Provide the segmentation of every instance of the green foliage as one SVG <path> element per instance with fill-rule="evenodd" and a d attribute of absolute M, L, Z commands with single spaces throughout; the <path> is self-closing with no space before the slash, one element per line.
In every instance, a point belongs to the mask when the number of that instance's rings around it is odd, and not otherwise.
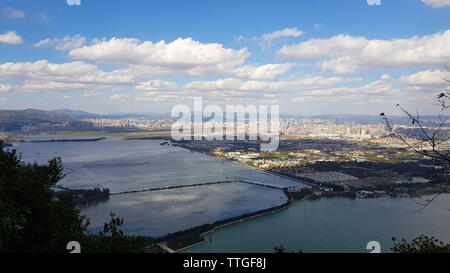
<path fill-rule="evenodd" d="M 20 158 L 15 151 L 5 152 L 0 150 L 0 224 L 1 228 L 0 237 L 1 242 L 0 251 L 40 252 L 55 251 L 64 251 L 66 243 L 74 236 L 81 234 L 86 230 L 88 223 L 85 217 L 80 216 L 78 211 L 73 207 L 70 196 L 61 196 L 55 199 L 53 192 L 50 188 L 55 185 L 62 177 L 62 166 L 60 158 L 56 158 L 49 161 L 48 165 L 42 166 L 35 164 L 21 165 Z"/>
<path fill-rule="evenodd" d="M 395 244 L 391 249 L 394 253 L 450 253 L 450 244 L 445 244 L 434 237 L 430 237 L 422 235 L 415 239 L 409 243 L 404 239 L 398 242 L 396 238 L 391 238 Z"/>
<path fill-rule="evenodd" d="M 191 233 L 193 234 L 189 234 L 182 236 L 170 238 L 167 241 L 167 246 L 174 250 L 178 250 L 188 246 L 196 244 L 201 242 L 204 240 L 200 234 L 201 233 Z"/>
<path fill-rule="evenodd" d="M 86 235 L 89 222 L 85 216 L 81 216 L 73 204 L 71 194 L 56 194 L 51 190 L 64 176 L 62 172 L 63 168 L 60 157 L 49 161 L 48 165 L 26 164 L 21 163 L 21 157 L 14 151 L 4 151 L 0 148 L 0 252 L 67 252 L 66 246 L 69 241 L 80 241 L 83 252 L 119 252 L 144 251 L 149 239 L 143 237 L 127 236 L 118 228 L 123 223 L 123 219 L 117 218 L 112 214 L 110 223 L 105 224 L 104 230 L 97 235 Z"/>
<path fill-rule="evenodd" d="M 124 234 L 120 227 L 124 222 L 123 218 L 117 217 L 116 218 L 114 213 L 110 213 L 111 219 L 109 223 L 105 223 L 103 230 L 98 233 L 98 235 L 91 235 L 91 234 L 83 236 L 79 241 L 82 247 L 82 252 L 87 253 L 139 253 L 146 252 L 147 248 L 151 241 L 151 239 L 146 237 L 124 235 Z"/>

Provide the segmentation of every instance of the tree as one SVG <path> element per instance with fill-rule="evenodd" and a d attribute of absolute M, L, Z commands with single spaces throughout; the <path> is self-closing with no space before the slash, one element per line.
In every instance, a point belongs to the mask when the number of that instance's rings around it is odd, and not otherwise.
<path fill-rule="evenodd" d="M 450 253 L 450 244 L 445 244 L 437 239 L 433 237 L 429 237 L 424 235 L 421 235 L 413 240 L 409 243 L 404 239 L 398 242 L 396 238 L 391 238 L 395 244 L 391 249 L 394 253 Z"/>
<path fill-rule="evenodd" d="M 389 120 L 387 116 L 383 113 L 380 114 L 385 125 L 391 133 L 405 144 L 409 149 L 413 150 L 417 154 L 433 160 L 436 167 L 450 168 L 450 151 L 445 151 L 442 146 L 449 138 L 445 135 L 444 135 L 442 130 L 444 123 L 441 117 L 438 127 L 435 129 L 431 129 L 424 125 L 424 122 L 417 111 L 415 116 L 405 109 L 399 104 L 396 105 L 405 116 L 409 119 L 410 123 L 418 129 L 420 135 L 417 142 L 409 141 L 405 135 L 399 132 Z M 449 100 L 450 102 L 450 91 L 446 90 L 438 94 L 436 98 L 441 109 L 441 113 L 445 113 L 450 107 Z M 450 185 L 450 181 L 447 180 L 447 182 L 443 188 L 432 198 L 424 204 L 422 204 L 422 209 L 429 205 L 432 202 L 441 194 L 448 191 Z M 447 74 L 442 78 L 445 83 L 450 83 L 450 75 Z"/>
<path fill-rule="evenodd" d="M 79 211 L 72 205 L 71 196 L 63 195 L 58 198 L 54 198 L 54 194 L 51 188 L 63 177 L 61 159 L 57 158 L 50 160 L 48 165 L 40 166 L 36 164 L 22 164 L 21 159 L 14 150 L 12 152 L 0 150 L 0 230 L 1 251 L 39 252 L 58 251 L 64 251 L 66 244 L 72 238 L 81 234 L 86 230 L 89 223 L 85 217 L 79 215 Z"/>
<path fill-rule="evenodd" d="M 123 218 L 117 217 L 112 211 L 110 214 L 111 219 L 109 223 L 105 223 L 103 230 L 96 235 L 88 234 L 81 237 L 80 242 L 83 252 L 102 253 L 139 253 L 146 252 L 147 248 L 151 242 L 151 238 L 140 236 L 132 236 L 124 234 L 120 227 L 124 222 Z"/>
<path fill-rule="evenodd" d="M 111 222 L 104 225 L 104 230 L 97 235 L 88 234 L 89 220 L 79 212 L 73 204 L 71 194 L 60 194 L 56 195 L 52 189 L 63 177 L 63 166 L 60 158 L 56 158 L 49 161 L 48 165 L 22 164 L 20 155 L 17 155 L 15 150 L 7 151 L 0 150 L 0 252 L 67 252 L 66 246 L 69 241 L 79 241 L 83 252 L 143 252 L 148 244 L 150 239 L 146 237 L 127 236 L 118 228 L 123 224 L 123 220 L 111 213 Z"/>

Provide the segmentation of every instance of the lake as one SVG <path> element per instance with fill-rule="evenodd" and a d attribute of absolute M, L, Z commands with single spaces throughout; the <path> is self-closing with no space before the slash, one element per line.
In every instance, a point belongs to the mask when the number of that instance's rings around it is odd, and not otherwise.
<path fill-rule="evenodd" d="M 275 245 L 283 244 L 288 250 L 295 251 L 299 249 L 305 252 L 366 252 L 367 241 L 377 240 L 382 244 L 382 251 L 388 251 L 392 245 L 391 237 L 411 239 L 423 233 L 435 236 L 450 243 L 450 195 L 443 195 L 421 212 L 416 212 L 420 207 L 410 198 L 353 199 L 338 198 L 307 201 L 279 212 L 222 228 L 206 236 L 207 243 L 191 248 L 185 252 L 272 252 Z M 272 175 L 225 160 L 173 146 L 161 146 L 158 140 L 124 140 L 108 136 L 106 140 L 91 142 L 32 142 L 14 143 L 14 148 L 23 154 L 23 161 L 43 163 L 54 156 L 60 156 L 68 174 L 60 183 L 66 187 L 77 188 L 108 187 L 114 192 L 229 180 L 247 180 L 279 187 L 306 186 L 297 181 Z M 96 204 L 82 210 L 91 220 L 92 231 L 97 231 L 108 218 L 111 210 L 126 220 L 123 229 L 127 234 L 157 236 L 275 206 L 285 202 L 286 198 L 281 190 L 237 182 L 233 183 L 174 189 L 159 191 L 112 195 L 108 201 Z M 54 139 L 56 136 L 38 136 L 31 139 Z M 59 136 L 66 139 L 76 137 Z"/>
<path fill-rule="evenodd" d="M 15 143 L 13 148 L 22 153 L 24 162 L 37 162 L 43 165 L 51 158 L 60 156 L 68 174 L 59 184 L 71 188 L 78 188 L 82 189 L 96 187 L 106 187 L 115 192 L 200 183 L 230 180 L 247 180 L 282 187 L 299 186 L 303 185 L 298 181 L 273 175 L 222 159 L 192 151 L 180 147 L 160 145 L 162 141 L 154 140 L 122 140 L 118 138 L 110 137 L 103 141 L 81 142 L 29 142 Z M 38 136 L 33 140 L 56 139 L 57 136 Z M 58 136 L 63 139 L 72 139 L 81 137 Z"/>
<path fill-rule="evenodd" d="M 381 245 L 381 252 L 389 252 L 393 244 L 391 238 L 395 237 L 399 239 L 403 238 L 411 240 L 423 234 L 436 237 L 445 242 L 450 242 L 450 194 L 446 194 L 439 197 L 423 210 L 418 212 L 421 207 L 414 202 L 424 202 L 428 197 L 415 199 L 407 198 L 352 199 L 340 198 L 321 199 L 312 201 L 305 201 L 278 213 L 264 216 L 221 228 L 205 236 L 206 243 L 191 248 L 183 252 L 190 253 L 265 252 L 274 253 L 274 246 L 282 244 L 289 251 L 298 251 L 318 253 L 363 252 L 369 252 L 366 248 L 368 241 L 378 241 Z"/>
<path fill-rule="evenodd" d="M 163 141 L 153 140 L 124 140 L 114 137 L 107 137 L 106 140 L 87 142 L 27 142 L 15 143 L 13 148 L 22 153 L 23 161 L 44 164 L 51 158 L 60 156 L 64 165 L 67 175 L 59 184 L 66 187 L 76 189 L 85 189 L 95 187 L 107 187 L 114 193 L 126 191 L 229 180 L 246 180 L 279 187 L 306 186 L 298 181 L 269 174 L 225 160 L 174 146 L 159 145 Z M 104 222 L 109 221 L 109 212 L 112 211 L 125 219 L 123 230 L 128 234 L 146 235 L 156 237 L 177 231 L 276 206 L 285 202 L 286 198 L 281 190 L 235 182 L 237 183 L 212 185 L 157 191 L 112 195 L 108 201 L 96 204 L 82 209 L 82 213 L 90 218 L 93 232 L 103 226 Z M 60 136 L 35 136 L 26 138 L 26 140 L 70 139 L 86 137 Z"/>

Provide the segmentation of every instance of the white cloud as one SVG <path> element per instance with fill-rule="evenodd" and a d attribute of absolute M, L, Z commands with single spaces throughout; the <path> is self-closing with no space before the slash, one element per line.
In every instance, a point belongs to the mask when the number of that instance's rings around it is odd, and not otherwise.
<path fill-rule="evenodd" d="M 450 6 L 450 0 L 421 0 L 426 4 L 432 6 L 434 8 L 440 8 L 446 6 Z"/>
<path fill-rule="evenodd" d="M 178 72 L 190 76 L 196 76 L 214 74 L 221 74 L 243 64 L 245 60 L 250 54 L 246 48 L 238 50 L 224 48 L 221 44 L 215 43 L 204 44 L 189 38 L 184 39 L 180 38 L 170 43 L 163 41 L 156 43 L 149 41 L 142 42 L 136 39 L 128 38 L 121 39 L 117 38 L 113 38 L 108 41 L 100 41 L 94 44 L 71 50 L 69 54 L 72 58 L 81 59 L 87 59 L 100 62 L 127 65 L 136 69 L 152 71 L 159 71 L 162 73 L 171 73 Z"/>
<path fill-rule="evenodd" d="M 307 59 L 326 58 L 317 64 L 324 70 L 331 70 L 337 73 L 350 73 L 362 68 L 393 67 L 433 65 L 444 65 L 450 63 L 450 29 L 444 32 L 421 37 L 416 36 L 408 39 L 378 40 L 368 40 L 362 37 L 355 37 L 347 35 L 340 35 L 327 39 L 313 39 L 296 45 L 284 46 L 278 53 L 278 57 Z"/>
<path fill-rule="evenodd" d="M 51 81 L 69 83 L 86 83 L 109 84 L 129 84 L 134 82 L 133 76 L 121 70 L 117 70 L 110 72 L 104 72 L 95 65 L 83 63 L 78 61 L 69 63 L 58 64 L 50 63 L 46 60 L 35 61 L 37 62 L 13 63 L 8 63 L 0 64 L 0 79 L 5 79 L 20 78 L 29 81 Z"/>
<path fill-rule="evenodd" d="M 6 102 L 7 100 L 7 98 L 0 98 L 0 103 L 2 104 Z"/>
<path fill-rule="evenodd" d="M 0 82 L 0 92 L 7 92 L 11 90 L 11 85 L 5 84 L 1 84 Z"/>
<path fill-rule="evenodd" d="M 346 86 L 331 88 L 325 88 L 313 90 L 308 90 L 293 98 L 292 101 L 299 103 L 312 102 L 355 103 L 366 104 L 377 103 L 387 105 L 392 105 L 398 103 L 407 103 L 413 101 L 431 101 L 436 98 L 436 94 L 446 89 L 442 89 L 447 85 L 441 77 L 445 77 L 445 73 L 438 70 L 426 70 L 414 74 L 401 77 L 397 79 L 393 79 L 387 75 L 382 75 L 380 79 L 370 83 L 364 84 L 360 86 Z"/>
<path fill-rule="evenodd" d="M 401 90 L 396 87 L 391 83 L 388 83 L 386 77 L 382 77 L 381 79 L 361 86 L 353 87 L 342 87 L 327 89 L 320 89 L 303 92 L 301 95 L 292 99 L 293 102 L 370 102 L 371 100 L 382 101 L 388 97 L 398 95 Z"/>
<path fill-rule="evenodd" d="M 20 19 L 25 18 L 25 14 L 23 11 L 15 9 L 16 8 L 10 7 L 4 7 L 6 8 L 2 8 L 2 15 L 7 18 L 18 19 Z"/>
<path fill-rule="evenodd" d="M 444 85 L 449 84 L 444 81 L 446 74 L 444 71 L 438 70 L 425 70 L 412 75 L 404 76 L 400 78 L 400 81 L 405 83 L 409 85 Z"/>
<path fill-rule="evenodd" d="M 177 84 L 170 82 L 159 80 L 151 80 L 153 81 L 142 82 L 138 84 L 138 85 L 134 88 L 138 90 L 149 91 L 170 90 L 174 90 L 178 88 Z"/>
<path fill-rule="evenodd" d="M 101 95 L 100 93 L 96 92 L 87 92 L 83 94 L 83 97 L 97 97 Z"/>
<path fill-rule="evenodd" d="M 124 99 L 130 96 L 130 94 L 116 94 L 111 96 L 110 95 L 110 99 L 115 100 Z"/>
<path fill-rule="evenodd" d="M 127 87 L 134 86 L 136 79 L 134 75 L 127 70 L 116 70 L 109 72 L 105 72 L 94 65 L 81 62 L 75 62 L 59 64 L 49 63 L 46 59 L 34 62 L 14 63 L 6 63 L 0 64 L 0 79 L 5 80 L 17 80 L 22 84 L 12 86 L 11 90 L 19 92 L 40 92 L 75 90 L 91 90 L 108 89 L 115 90 L 127 86 Z"/>
<path fill-rule="evenodd" d="M 366 0 L 367 4 L 371 6 L 375 6 L 373 5 L 380 6 L 381 4 L 381 0 Z"/>
<path fill-rule="evenodd" d="M 77 6 L 81 5 L 81 0 L 66 0 L 67 4 L 71 6 L 75 5 L 79 5 Z"/>
<path fill-rule="evenodd" d="M 303 33 L 302 31 L 297 29 L 298 28 L 285 28 L 285 29 L 262 35 L 261 38 L 262 39 L 264 43 L 262 45 L 264 49 L 267 46 L 271 46 L 272 42 L 272 40 L 284 37 L 298 37 L 302 35 Z"/>
<path fill-rule="evenodd" d="M 16 45 L 19 44 L 23 44 L 23 42 L 22 38 L 18 35 L 17 35 L 15 31 L 8 31 L 3 34 L 0 34 L 0 43 L 4 43 Z"/>
<path fill-rule="evenodd" d="M 243 66 L 236 68 L 234 72 L 238 78 L 250 79 L 259 80 L 272 80 L 278 75 L 284 74 L 295 66 L 295 64 L 289 63 L 283 64 L 268 64 L 255 67 L 256 66 Z"/>
<path fill-rule="evenodd" d="M 337 84 L 347 82 L 353 82 L 361 79 L 345 79 L 338 77 L 327 78 L 320 76 L 312 76 L 296 80 L 287 81 L 283 80 L 277 81 L 256 81 L 254 80 L 244 81 L 234 78 L 221 79 L 214 81 L 195 81 L 187 84 L 182 88 L 186 90 L 219 91 L 223 90 L 246 91 L 273 91 L 277 92 L 296 91 L 308 89 L 313 89 L 330 87 Z"/>
<path fill-rule="evenodd" d="M 240 36 L 234 37 L 234 40 L 238 43 L 239 43 L 245 39 L 245 37 L 241 35 L 238 35 Z"/>
<path fill-rule="evenodd" d="M 283 46 L 278 53 L 278 56 L 286 58 L 292 58 L 311 59 L 319 57 L 328 56 L 333 57 L 338 56 L 344 53 L 352 52 L 353 50 L 362 48 L 366 45 L 368 41 L 364 38 L 360 37 L 353 37 L 348 35 L 344 35 L 340 34 L 342 35 L 335 36 L 329 39 L 314 39 L 294 45 L 286 46 L 288 45 Z"/>
<path fill-rule="evenodd" d="M 39 41 L 39 42 L 33 45 L 36 47 L 47 47 L 49 46 L 57 50 L 64 51 L 72 50 L 73 49 L 82 47 L 85 43 L 86 41 L 85 37 L 83 37 L 79 35 L 71 36 L 68 35 L 61 39 L 56 38 L 50 39 L 48 38 L 44 40 Z"/>
<path fill-rule="evenodd" d="M 284 28 L 286 29 L 276 31 L 268 34 L 264 34 L 262 37 L 263 40 L 270 42 L 271 40 L 283 37 L 298 37 L 302 35 L 304 33 L 296 28 Z"/>

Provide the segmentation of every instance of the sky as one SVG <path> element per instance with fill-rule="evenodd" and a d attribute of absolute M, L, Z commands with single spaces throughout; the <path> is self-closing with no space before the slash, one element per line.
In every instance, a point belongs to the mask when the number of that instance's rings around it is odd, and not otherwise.
<path fill-rule="evenodd" d="M 241 0 L 144 1 L 92 0 L 1 0 L 0 5 L 0 109 L 18 109 L 33 108 L 50 110 L 67 108 L 98 113 L 146 112 L 161 113 L 170 112 L 173 106 L 180 104 L 191 105 L 194 97 L 201 97 L 204 104 L 233 105 L 279 105 L 281 113 L 297 115 L 400 113 L 394 106 L 399 103 L 406 109 L 424 114 L 434 114 L 440 111 L 435 99 L 437 94 L 450 88 L 442 79 L 449 74 L 450 58 L 450 0 L 295 0 L 291 1 Z"/>

